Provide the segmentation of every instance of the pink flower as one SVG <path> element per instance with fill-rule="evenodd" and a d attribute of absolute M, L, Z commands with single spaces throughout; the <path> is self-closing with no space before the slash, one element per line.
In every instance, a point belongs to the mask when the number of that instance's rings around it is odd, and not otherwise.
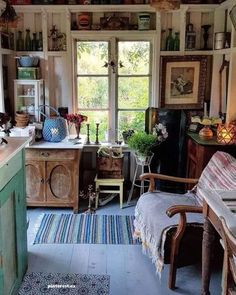
<path fill-rule="evenodd" d="M 70 114 L 66 115 L 66 118 L 69 123 L 74 123 L 76 125 L 81 125 L 82 122 L 87 121 L 88 117 L 87 119 L 87 116 L 80 114 L 76 113 L 74 114 Z"/>

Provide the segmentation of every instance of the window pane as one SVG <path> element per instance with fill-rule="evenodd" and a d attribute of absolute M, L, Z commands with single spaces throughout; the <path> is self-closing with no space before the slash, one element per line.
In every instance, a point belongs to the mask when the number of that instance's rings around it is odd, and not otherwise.
<path fill-rule="evenodd" d="M 143 108 L 143 109 L 148 107 L 149 95 L 149 78 L 147 77 L 119 77 L 118 82 L 118 108 L 132 109 Z"/>
<path fill-rule="evenodd" d="M 105 133 L 107 132 L 108 128 L 108 111 L 84 111 L 80 112 L 82 113 L 87 116 L 88 116 L 88 121 L 90 125 L 90 140 L 91 142 L 95 142 L 96 136 L 96 122 L 99 122 L 99 131 L 98 135 L 99 141 L 105 141 Z M 81 126 L 81 134 L 87 134 L 87 127 L 85 123 L 84 122 Z"/>
<path fill-rule="evenodd" d="M 108 72 L 108 68 L 104 67 L 105 62 L 109 61 L 108 60 L 108 42 L 97 42 L 93 41 L 89 42 L 83 42 L 79 41 L 81 42 L 77 42 L 77 74 L 84 74 L 82 75 L 90 74 L 94 74 L 98 75 L 105 74 L 105 76 Z"/>
<path fill-rule="evenodd" d="M 124 41 L 126 42 L 118 42 L 118 50 L 119 62 L 121 62 L 124 67 L 118 68 L 118 74 L 121 75 L 148 75 L 150 71 L 149 72 L 150 54 L 150 42 L 142 41 L 128 41 L 130 42 Z"/>
<path fill-rule="evenodd" d="M 80 77 L 77 79 L 78 91 L 78 108 L 102 108 L 108 108 L 108 77 Z"/>
<path fill-rule="evenodd" d="M 145 112 L 143 111 L 137 112 L 139 111 L 119 111 L 118 114 L 118 124 L 119 124 L 118 128 L 121 133 L 124 130 L 130 129 L 139 130 L 139 131 L 144 130 L 145 126 Z"/>

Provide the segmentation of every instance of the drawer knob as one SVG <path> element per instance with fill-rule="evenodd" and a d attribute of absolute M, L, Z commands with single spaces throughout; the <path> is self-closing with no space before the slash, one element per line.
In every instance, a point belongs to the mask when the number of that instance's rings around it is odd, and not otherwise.
<path fill-rule="evenodd" d="M 45 157 L 48 157 L 49 155 L 49 153 L 47 152 L 41 152 L 41 155 Z"/>
<path fill-rule="evenodd" d="M 44 182 L 44 179 L 42 177 L 40 181 L 43 185 Z"/>

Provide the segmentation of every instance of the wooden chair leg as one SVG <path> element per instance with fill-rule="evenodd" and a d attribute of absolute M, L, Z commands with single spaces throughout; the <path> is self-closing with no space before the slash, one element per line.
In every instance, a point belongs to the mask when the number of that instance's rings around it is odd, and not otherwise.
<path fill-rule="evenodd" d="M 169 280 L 168 285 L 170 289 L 175 289 L 176 275 L 178 263 L 178 255 L 180 242 L 184 233 L 186 226 L 186 215 L 184 214 L 180 214 L 180 218 L 178 226 L 174 235 L 172 239 L 171 250 L 170 264 L 169 275 Z"/>

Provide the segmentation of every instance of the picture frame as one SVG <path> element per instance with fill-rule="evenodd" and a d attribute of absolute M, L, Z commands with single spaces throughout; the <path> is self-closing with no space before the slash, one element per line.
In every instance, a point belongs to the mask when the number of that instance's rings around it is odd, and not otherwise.
<path fill-rule="evenodd" d="M 223 55 L 223 58 L 221 66 L 219 72 L 220 77 L 219 90 L 220 97 L 219 98 L 219 115 L 220 117 L 225 119 L 227 106 L 228 89 L 229 73 L 229 61 L 228 61 L 225 59 L 225 55 Z"/>
<path fill-rule="evenodd" d="M 173 109 L 202 109 L 205 98 L 206 88 L 206 82 L 208 79 L 207 75 L 208 61 L 208 57 L 203 55 L 197 56 L 163 56 L 161 59 L 161 66 L 160 89 L 160 103 L 161 107 Z"/>

